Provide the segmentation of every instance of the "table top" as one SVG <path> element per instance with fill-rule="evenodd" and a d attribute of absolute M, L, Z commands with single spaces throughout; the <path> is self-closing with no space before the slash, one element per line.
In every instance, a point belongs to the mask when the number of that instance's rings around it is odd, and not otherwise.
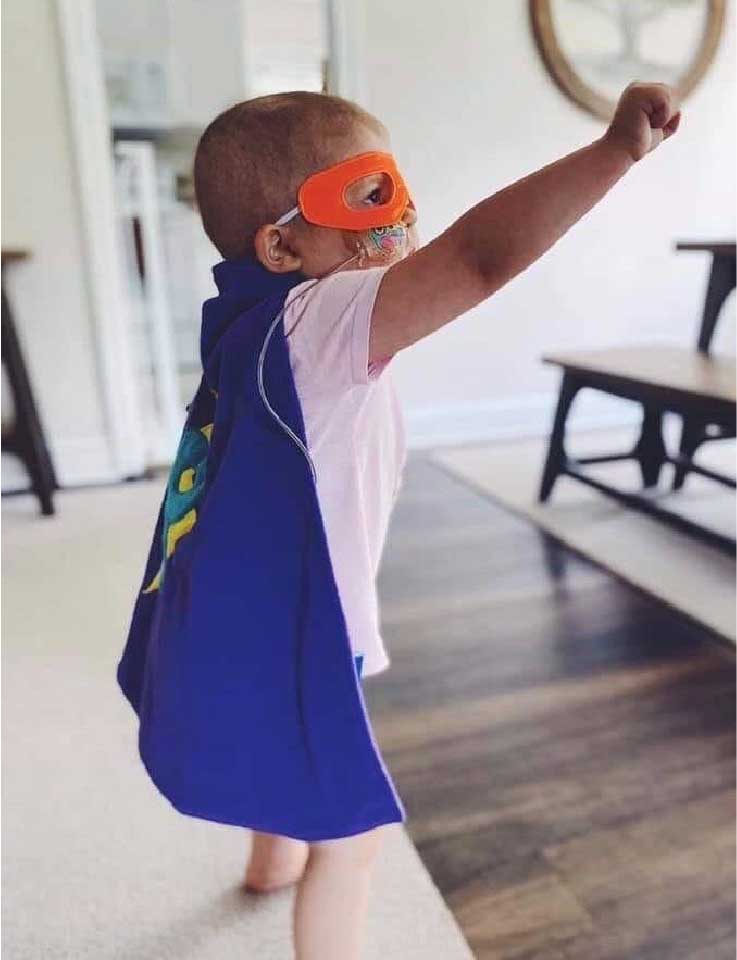
<path fill-rule="evenodd" d="M 692 242 L 680 241 L 676 243 L 676 249 L 684 251 L 701 251 L 710 252 L 716 256 L 727 256 L 736 257 L 736 252 L 737 244 L 734 242 L 710 242 L 706 241 L 698 242 Z"/>
<path fill-rule="evenodd" d="M 22 261 L 30 257 L 30 253 L 28 250 L 13 248 L 2 248 L 1 253 L 1 262 L 2 266 L 12 262 Z"/>
<path fill-rule="evenodd" d="M 606 375 L 635 383 L 647 383 L 684 393 L 734 402 L 737 398 L 735 357 L 720 355 L 705 355 L 693 349 L 661 344 L 644 344 L 626 347 L 543 355 L 543 361 L 571 370 Z"/>

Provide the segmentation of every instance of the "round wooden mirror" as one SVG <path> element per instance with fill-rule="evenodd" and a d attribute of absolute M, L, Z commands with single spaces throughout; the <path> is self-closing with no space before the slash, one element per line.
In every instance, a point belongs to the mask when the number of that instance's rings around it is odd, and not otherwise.
<path fill-rule="evenodd" d="M 633 80 L 666 82 L 676 89 L 681 99 L 685 98 L 704 75 L 715 53 L 723 27 L 726 0 L 529 0 L 532 25 L 538 47 L 549 72 L 564 93 L 585 109 L 604 120 L 611 120 L 619 93 Z"/>

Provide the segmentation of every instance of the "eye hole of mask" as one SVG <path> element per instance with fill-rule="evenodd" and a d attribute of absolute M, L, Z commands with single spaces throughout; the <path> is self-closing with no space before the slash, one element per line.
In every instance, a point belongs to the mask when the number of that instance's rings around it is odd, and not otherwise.
<path fill-rule="evenodd" d="M 378 173 L 360 178 L 347 186 L 344 192 L 345 203 L 350 209 L 361 210 L 369 209 L 373 206 L 379 206 L 388 203 L 392 198 L 395 192 L 394 181 L 388 173 Z"/>

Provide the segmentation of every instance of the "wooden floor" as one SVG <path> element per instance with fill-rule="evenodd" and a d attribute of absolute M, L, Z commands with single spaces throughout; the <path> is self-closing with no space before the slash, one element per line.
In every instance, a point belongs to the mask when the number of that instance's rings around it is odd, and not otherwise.
<path fill-rule="evenodd" d="M 365 680 L 365 692 L 376 735 L 408 812 L 407 830 L 480 960 L 735 960 L 735 677 L 733 652 L 716 644 L 709 633 L 574 554 L 526 521 L 505 511 L 419 456 L 410 461 L 379 578 L 384 634 L 393 665 L 385 674 Z"/>

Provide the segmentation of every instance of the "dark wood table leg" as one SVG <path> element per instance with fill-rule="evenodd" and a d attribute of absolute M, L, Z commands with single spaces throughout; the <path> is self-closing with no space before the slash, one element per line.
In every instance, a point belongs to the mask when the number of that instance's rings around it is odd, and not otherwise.
<path fill-rule="evenodd" d="M 698 349 L 702 352 L 708 353 L 722 305 L 736 285 L 736 269 L 734 256 L 730 256 L 713 253 L 712 258 L 712 265 L 709 277 L 703 311 L 698 343 Z"/>
<path fill-rule="evenodd" d="M 680 455 L 690 462 L 701 443 L 707 438 L 705 426 L 699 419 L 683 416 L 679 449 Z M 677 491 L 683 487 L 688 470 L 687 463 L 681 462 L 676 465 L 672 489 Z"/>
<path fill-rule="evenodd" d="M 632 454 L 639 462 L 644 488 L 650 488 L 657 485 L 662 467 L 668 458 L 662 435 L 663 411 L 643 403 L 643 417 L 640 436 Z"/>
<path fill-rule="evenodd" d="M 574 377 L 570 372 L 566 371 L 563 376 L 551 435 L 539 493 L 539 502 L 545 502 L 549 497 L 556 479 L 566 466 L 567 460 L 565 449 L 565 429 L 567 417 L 574 399 L 582 385 L 578 378 Z"/>
<path fill-rule="evenodd" d="M 722 306 L 736 284 L 735 256 L 712 252 L 712 264 L 708 281 L 698 340 L 698 351 L 708 354 Z M 691 460 L 699 445 L 707 439 L 705 425 L 697 419 L 684 416 L 682 420 L 681 436 L 679 443 L 679 453 L 686 461 Z M 672 489 L 677 491 L 683 487 L 688 470 L 688 462 L 682 462 L 675 467 Z"/>
<path fill-rule="evenodd" d="M 49 516 L 54 514 L 53 491 L 58 488 L 55 472 L 45 439 L 8 300 L 3 286 L 2 293 L 2 360 L 7 372 L 15 409 L 15 423 L 12 433 L 5 443 L 5 449 L 19 456 L 28 470 L 33 490 L 38 497 L 43 515 Z"/>

